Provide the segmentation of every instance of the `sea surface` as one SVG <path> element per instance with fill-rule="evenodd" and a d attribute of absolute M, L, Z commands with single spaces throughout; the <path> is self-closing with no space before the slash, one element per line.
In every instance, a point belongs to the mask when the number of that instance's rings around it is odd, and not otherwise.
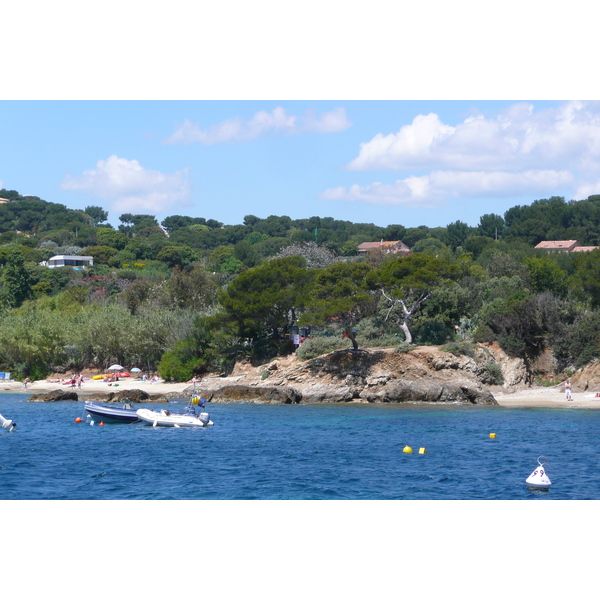
<path fill-rule="evenodd" d="M 19 500 L 191 500 L 195 499 L 326 500 L 577 500 L 600 499 L 600 410 L 585 410 L 462 406 L 334 404 L 306 405 L 207 404 L 214 426 L 206 429 L 156 428 L 141 424 L 90 425 L 81 402 L 28 403 L 26 394 L 1 394 L 0 414 L 19 423 L 12 433 L 0 428 L 0 499 Z M 544 456 L 552 486 L 548 491 L 531 490 L 524 481 L 538 465 L 539 456 Z M 171 403 L 170 410 L 183 410 L 185 402 Z M 413 454 L 402 452 L 407 445 L 413 449 Z M 156 404 L 138 405 L 156 409 Z"/>

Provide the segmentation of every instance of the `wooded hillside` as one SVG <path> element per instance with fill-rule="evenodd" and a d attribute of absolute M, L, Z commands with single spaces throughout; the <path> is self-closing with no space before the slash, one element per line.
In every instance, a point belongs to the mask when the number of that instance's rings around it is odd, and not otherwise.
<path fill-rule="evenodd" d="M 533 248 L 543 240 L 576 240 L 580 246 L 600 245 L 600 195 L 576 202 L 555 197 L 512 208 L 503 215 L 484 214 L 476 228 L 459 221 L 441 227 L 380 226 L 318 217 L 294 220 L 286 216 L 245 216 L 243 224 L 227 225 L 212 219 L 173 215 L 159 222 L 151 215 L 122 214 L 116 229 L 107 223 L 108 213 L 96 205 L 77 210 L 13 191 L 0 189 L 0 367 L 18 377 L 44 378 L 49 372 L 102 368 L 114 363 L 160 373 L 165 379 L 185 380 L 208 371 L 224 372 L 240 357 L 263 361 L 295 351 L 293 334 L 308 326 L 298 356 L 311 357 L 338 347 L 383 346 L 402 347 L 405 343 L 455 344 L 454 350 L 468 352 L 469 341 L 497 341 L 507 353 L 529 360 L 550 346 L 559 371 L 577 369 L 600 356 L 600 251 L 550 252 Z M 43 263 L 55 254 L 93 256 L 94 266 L 83 271 L 67 267 L 49 269 Z M 361 242 L 402 241 L 412 250 L 406 257 L 378 250 L 358 254 Z"/>

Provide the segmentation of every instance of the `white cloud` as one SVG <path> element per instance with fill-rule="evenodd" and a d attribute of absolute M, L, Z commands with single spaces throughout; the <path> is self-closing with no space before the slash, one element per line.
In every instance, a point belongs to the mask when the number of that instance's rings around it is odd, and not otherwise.
<path fill-rule="evenodd" d="M 62 189 L 81 191 L 92 196 L 98 197 L 111 203 L 111 210 L 116 212 L 153 213 L 167 212 L 176 207 L 191 204 L 188 169 L 184 169 L 173 174 L 168 174 L 143 168 L 137 160 L 130 160 L 113 155 L 105 160 L 98 160 L 95 169 L 84 171 L 82 175 L 76 177 L 67 175 L 61 185 Z"/>
<path fill-rule="evenodd" d="M 361 144 L 358 156 L 346 166 L 350 171 L 384 170 L 404 171 L 403 177 L 392 183 L 376 183 L 329 189 L 320 195 L 321 199 L 356 201 L 379 204 L 431 207 L 439 206 L 453 198 L 512 198 L 527 195 L 543 196 L 573 194 L 570 198 L 581 199 L 600 192 L 600 180 L 597 175 L 600 169 L 600 103 L 574 101 L 536 112 L 533 105 L 519 102 L 494 116 L 472 115 L 456 125 L 445 124 L 437 114 L 418 115 L 395 133 L 378 133 L 369 141 Z"/>
<path fill-rule="evenodd" d="M 568 102 L 558 107 L 535 112 L 532 105 L 524 103 L 515 104 L 491 119 L 480 115 L 472 116 L 455 126 L 444 124 L 436 114 L 417 115 L 410 124 L 402 127 L 398 132 L 385 135 L 380 133 L 367 142 L 361 144 L 358 156 L 348 164 L 348 169 L 355 170 L 386 169 L 400 170 L 415 169 L 505 170 L 542 169 L 579 169 L 590 170 L 600 168 L 600 107 L 598 103 Z"/>
<path fill-rule="evenodd" d="M 348 188 L 340 187 L 328 189 L 319 196 L 324 200 L 359 201 L 373 204 L 390 205 L 400 205 L 425 208 L 432 208 L 444 204 L 446 200 L 456 197 L 473 198 L 519 195 L 529 192 L 534 193 L 552 193 L 557 187 L 572 184 L 573 176 L 568 171 L 546 171 L 526 171 L 521 173 L 499 172 L 477 172 L 435 171 L 429 174 L 420 176 L 411 176 L 398 180 L 391 184 L 376 182 L 365 186 L 353 185 Z"/>
<path fill-rule="evenodd" d="M 596 195 L 600 194 L 600 180 L 596 179 L 595 181 L 584 181 L 580 182 L 576 189 L 572 199 L 579 200 L 585 199 L 591 195 Z"/>
<path fill-rule="evenodd" d="M 328 133 L 342 131 L 351 126 L 343 106 L 319 115 L 309 111 L 302 117 L 287 114 L 283 107 L 277 107 L 271 112 L 259 111 L 250 120 L 244 120 L 240 118 L 230 119 L 212 126 L 207 129 L 201 129 L 198 124 L 186 119 L 182 125 L 170 136 L 165 139 L 165 143 L 172 144 L 184 144 L 199 143 L 208 145 L 226 142 L 236 142 L 253 140 L 268 132 L 288 134 L 296 134 L 310 132 Z"/>

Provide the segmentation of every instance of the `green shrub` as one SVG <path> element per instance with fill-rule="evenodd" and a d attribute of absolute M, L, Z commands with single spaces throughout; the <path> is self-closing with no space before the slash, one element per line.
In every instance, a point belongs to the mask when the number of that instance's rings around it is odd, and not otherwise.
<path fill-rule="evenodd" d="M 490 343 L 496 341 L 497 337 L 489 326 L 485 325 L 479 325 L 474 329 L 472 336 L 473 341 L 480 343 Z"/>
<path fill-rule="evenodd" d="M 527 351 L 527 341 L 513 333 L 503 336 L 498 339 L 498 342 L 503 351 L 510 356 L 514 358 L 525 358 Z"/>
<path fill-rule="evenodd" d="M 454 338 L 454 330 L 449 326 L 437 320 L 432 320 L 424 323 L 417 333 L 415 337 L 417 343 L 439 345 L 443 344 Z"/>
<path fill-rule="evenodd" d="M 192 336 L 175 343 L 173 349 L 163 354 L 157 369 L 160 376 L 166 381 L 171 381 L 182 382 L 187 381 L 195 375 L 199 374 L 205 371 L 207 361 L 205 357 L 198 355 L 198 345 Z"/>
<path fill-rule="evenodd" d="M 396 347 L 395 352 L 400 353 L 407 353 L 412 350 L 414 346 L 405 342 L 402 342 Z"/>
<path fill-rule="evenodd" d="M 475 357 L 475 352 L 474 347 L 471 343 L 465 342 L 451 342 L 441 346 L 440 349 L 441 351 L 451 353 L 456 356 L 463 355 L 471 357 Z"/>
<path fill-rule="evenodd" d="M 504 379 L 501 367 L 497 362 L 493 361 L 486 364 L 481 378 L 483 383 L 490 385 L 501 385 L 504 383 Z"/>
<path fill-rule="evenodd" d="M 351 347 L 351 342 L 349 339 L 340 337 L 320 337 L 310 338 L 304 341 L 300 347 L 296 351 L 296 356 L 301 360 L 309 360 L 339 349 Z"/>

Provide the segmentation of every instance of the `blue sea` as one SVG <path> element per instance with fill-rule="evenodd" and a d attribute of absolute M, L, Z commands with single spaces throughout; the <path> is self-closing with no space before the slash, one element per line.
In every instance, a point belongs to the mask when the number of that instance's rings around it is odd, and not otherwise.
<path fill-rule="evenodd" d="M 468 406 L 336 404 L 306 405 L 207 404 L 214 426 L 206 429 L 156 428 L 140 424 L 90 425 L 81 402 L 28 403 L 26 394 L 0 395 L 0 414 L 19 423 L 12 433 L 0 429 L 0 499 L 19 500 L 226 500 L 580 500 L 600 498 L 600 411 L 591 410 L 485 407 Z M 552 485 L 548 491 L 531 491 L 524 481 L 538 465 L 538 457 L 544 455 Z M 185 408 L 183 401 L 171 405 L 171 409 Z M 412 455 L 402 451 L 407 445 L 413 449 Z M 83 423 L 75 423 L 76 417 L 84 417 Z"/>

